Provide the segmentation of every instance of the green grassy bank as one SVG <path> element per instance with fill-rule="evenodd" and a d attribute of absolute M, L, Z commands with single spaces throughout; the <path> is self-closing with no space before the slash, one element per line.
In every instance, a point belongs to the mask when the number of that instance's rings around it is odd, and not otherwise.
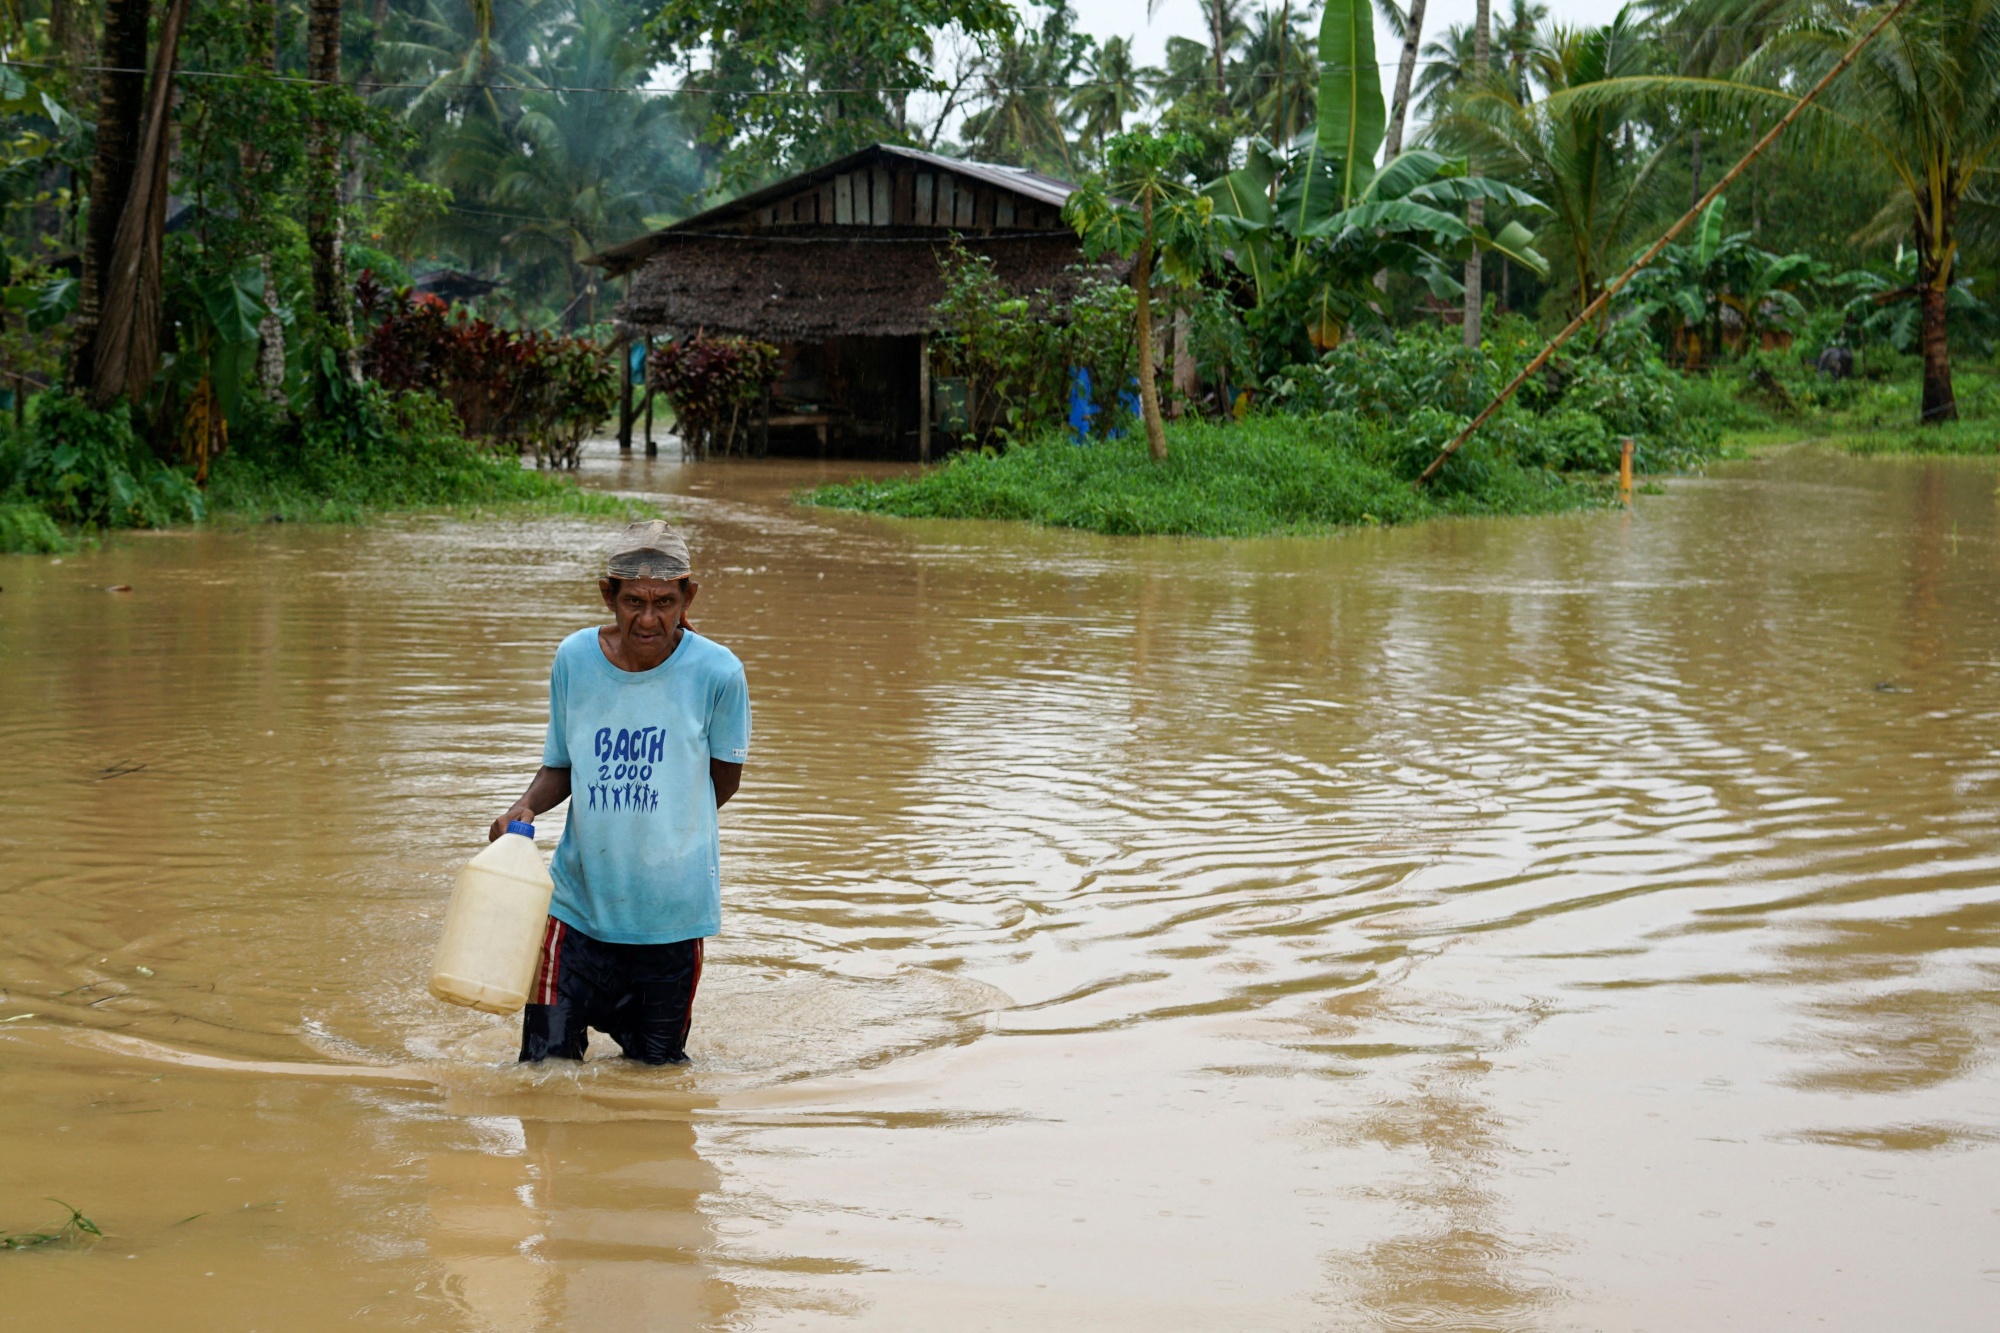
<path fill-rule="evenodd" d="M 1137 433 L 1080 447 L 1060 434 L 995 453 L 961 453 L 916 478 L 823 486 L 800 497 L 807 504 L 900 516 L 1013 520 L 1113 534 L 1230 537 L 1312 533 L 1345 526 L 1406 523 L 1439 515 L 1543 514 L 1606 504 L 1612 492 L 1600 479 L 1579 480 L 1513 462 L 1487 443 L 1452 463 L 1436 488 L 1417 493 L 1408 484 L 1438 442 L 1352 416 L 1253 418 L 1242 423 L 1179 423 L 1168 427 L 1169 459 L 1155 463 Z"/>
<path fill-rule="evenodd" d="M 1718 425 L 1733 451 L 1808 443 L 1861 456 L 1975 456 L 2000 454 L 2000 372 L 1982 364 L 1958 364 L 1953 375 L 1959 421 L 1933 426 L 1917 425 L 1921 396 L 1920 365 L 1917 359 L 1878 348 L 1862 363 L 1867 372 L 1845 382 L 1821 379 L 1809 367 L 1767 356 L 1723 367 L 1709 375 L 1687 377 L 1683 396 L 1692 409 Z"/>
<path fill-rule="evenodd" d="M 501 509 L 627 516 L 643 508 L 628 500 L 582 490 L 568 477 L 529 470 L 462 437 L 449 410 L 427 395 L 386 395 L 371 390 L 340 416 L 297 417 L 261 409 L 248 411 L 226 450 L 213 459 L 206 486 L 197 486 L 188 467 L 165 464 L 135 433 L 126 408 L 94 413 L 74 399 L 46 394 L 32 402 L 25 430 L 8 426 L 0 437 L 0 552 L 57 553 L 107 530 L 183 524 L 280 521 L 353 522 L 386 512 Z"/>

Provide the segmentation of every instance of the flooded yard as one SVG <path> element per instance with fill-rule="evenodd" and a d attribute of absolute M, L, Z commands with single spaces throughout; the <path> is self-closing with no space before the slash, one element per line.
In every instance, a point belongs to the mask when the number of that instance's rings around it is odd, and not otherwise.
<path fill-rule="evenodd" d="M 103 1241 L 0 1254 L 5 1321 L 22 1327 L 1039 1330 L 1991 1330 L 2000 1314 L 2000 506 L 1988 464 L 1860 462 L 1798 451 L 1675 482 L 1629 514 L 1460 522 L 1296 541 L 1115 540 L 1006 526 L 901 524 L 791 507 L 791 491 L 849 467 L 590 460 L 587 484 L 660 494 L 688 528 L 704 588 L 695 621 L 745 660 L 757 725 L 742 791 L 722 815 L 726 918 L 699 995 L 689 1068 L 628 1067 L 600 1040 L 583 1068 L 511 1064 L 519 1023 L 442 1006 L 422 986 L 452 876 L 537 765 L 554 644 L 602 615 L 591 581 L 602 522 L 428 519 L 126 536 L 64 560 L 0 557 L 0 913 L 0 1232 L 61 1220 L 52 1195 L 98 1221 Z"/>

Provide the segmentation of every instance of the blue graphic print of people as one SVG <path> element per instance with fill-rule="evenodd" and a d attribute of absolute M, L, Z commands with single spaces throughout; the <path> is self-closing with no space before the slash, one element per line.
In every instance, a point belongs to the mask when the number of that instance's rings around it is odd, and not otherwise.
<path fill-rule="evenodd" d="M 588 786 L 588 808 L 618 812 L 653 812 L 659 809 L 659 791 L 652 783 L 655 765 L 661 760 L 665 745 L 665 730 L 657 725 L 640 728 L 598 728 L 594 738 L 594 753 L 597 762 L 593 781 Z"/>

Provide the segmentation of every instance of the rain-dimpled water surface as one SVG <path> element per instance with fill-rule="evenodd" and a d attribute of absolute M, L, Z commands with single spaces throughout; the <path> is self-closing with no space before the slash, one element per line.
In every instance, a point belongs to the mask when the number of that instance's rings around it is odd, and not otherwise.
<path fill-rule="evenodd" d="M 902 524 L 791 506 L 793 489 L 858 467 L 625 461 L 594 455 L 586 484 L 654 494 L 687 525 L 704 585 L 694 618 L 746 662 L 756 729 L 742 792 L 724 813 L 725 930 L 711 947 L 687 1069 L 627 1067 L 601 1039 L 585 1066 L 515 1067 L 516 1022 L 441 1006 L 422 986 L 453 874 L 537 765 L 553 645 L 603 615 L 590 579 L 604 523 L 515 517 L 127 535 L 65 559 L 0 557 L 0 908 L 0 1231 L 28 1231 L 82 1208 L 105 1238 L 0 1255 L 0 1321 L 26 1328 L 617 1330 L 1986 1330 L 2000 1326 L 2000 907 L 2000 525 L 1990 464 L 1852 462 L 1809 451 L 1720 467 L 1622 511 L 1253 542 L 1121 540 L 997 525 Z"/>

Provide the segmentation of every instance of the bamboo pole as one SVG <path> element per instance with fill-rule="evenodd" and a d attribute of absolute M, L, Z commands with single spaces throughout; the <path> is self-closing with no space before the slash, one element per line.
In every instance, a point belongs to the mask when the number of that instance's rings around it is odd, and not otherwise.
<path fill-rule="evenodd" d="M 1843 72 L 1889 23 L 1901 15 L 1913 0 L 1901 0 L 1866 33 L 1747 152 L 1660 237 L 1550 341 L 1453 440 L 1449 442 L 1411 486 L 1420 490 L 1500 407 L 1553 356 L 1554 352 L 1602 310 L 1614 296 L 1717 197 Z"/>

